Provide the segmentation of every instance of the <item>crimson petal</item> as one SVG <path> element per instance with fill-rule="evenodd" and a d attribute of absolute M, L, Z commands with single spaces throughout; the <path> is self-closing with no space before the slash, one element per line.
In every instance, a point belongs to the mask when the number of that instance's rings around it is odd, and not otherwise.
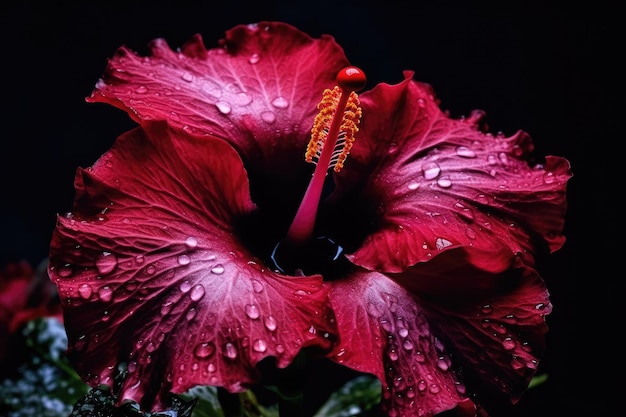
<path fill-rule="evenodd" d="M 210 137 L 197 138 L 161 123 L 148 123 L 125 134 L 90 169 L 78 169 L 75 184 L 77 192 L 72 213 L 59 217 L 51 242 L 49 274 L 58 287 L 63 303 L 69 342 L 69 356 L 82 378 L 93 386 L 104 383 L 112 386 L 120 364 L 125 364 L 126 378 L 115 390 L 120 402 L 129 398 L 147 409 L 160 410 L 166 408 L 168 392 L 183 392 L 195 385 L 222 386 L 232 391 L 240 391 L 259 379 L 256 363 L 269 356 L 275 356 L 279 367 L 286 367 L 303 347 L 311 345 L 329 348 L 327 336 L 334 329 L 327 307 L 327 295 L 320 276 L 287 279 L 267 270 L 242 247 L 233 231 L 236 219 L 256 209 L 249 196 L 247 177 L 240 158 L 232 147 L 222 140 Z"/>
<path fill-rule="evenodd" d="M 248 168 L 258 175 L 272 176 L 274 185 L 301 172 L 305 178 L 310 174 L 304 161 L 304 155 L 314 117 L 323 90 L 334 85 L 337 71 L 349 64 L 342 49 L 329 34 L 315 39 L 288 24 L 279 22 L 261 22 L 254 24 L 237 26 L 227 31 L 218 48 L 206 49 L 199 34 L 194 37 L 179 50 L 173 51 L 163 39 L 157 39 L 150 43 L 151 55 L 143 58 L 125 47 L 121 47 L 110 61 L 103 76 L 87 101 L 109 103 L 128 112 L 138 124 L 150 120 L 169 120 L 172 125 L 186 129 L 195 134 L 218 136 L 231 142 L 241 153 Z M 276 163 L 277 158 L 285 154 L 295 156 L 291 158 L 280 158 L 280 164 Z"/>
<path fill-rule="evenodd" d="M 373 374 L 381 380 L 383 389 L 382 398 L 382 408 L 397 417 L 428 416 L 456 408 L 460 415 L 474 416 L 475 407 L 468 406 L 465 386 L 457 375 L 443 343 L 436 335 L 439 330 L 429 320 L 427 313 L 411 294 L 383 274 L 361 270 L 346 279 L 333 282 L 329 295 L 334 309 L 340 334 L 339 344 L 329 357 L 336 362 L 361 372 Z"/>
<path fill-rule="evenodd" d="M 398 272 L 418 263 L 425 262 L 445 251 L 461 248 L 476 266 L 494 272 L 509 268 L 515 253 L 529 265 L 534 263 L 535 244 L 542 240 L 552 252 L 561 247 L 565 239 L 562 234 L 566 207 L 566 184 L 571 175 L 568 160 L 550 155 L 543 165 L 529 163 L 534 146 L 529 136 L 521 131 L 509 137 L 482 132 L 479 128 L 484 116 L 483 112 L 474 112 L 469 118 L 454 120 L 439 109 L 438 102 L 431 87 L 411 80 L 412 72 L 407 71 L 403 82 L 396 85 L 381 84 L 360 96 L 364 115 L 359 134 L 345 168 L 336 178 L 337 187 L 334 198 L 338 201 L 350 191 L 363 188 L 355 202 L 359 210 L 369 208 L 375 228 L 359 248 L 349 255 L 352 262 L 371 270 Z"/>

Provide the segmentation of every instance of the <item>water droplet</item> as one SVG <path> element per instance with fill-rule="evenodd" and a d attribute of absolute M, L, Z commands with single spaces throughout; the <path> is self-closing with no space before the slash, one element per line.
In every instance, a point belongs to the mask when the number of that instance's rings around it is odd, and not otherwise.
<path fill-rule="evenodd" d="M 408 184 L 408 189 L 412 191 L 417 190 L 419 187 L 420 185 L 417 181 L 413 181 Z"/>
<path fill-rule="evenodd" d="M 487 304 L 488 305 L 484 305 L 481 309 L 481 312 L 485 314 L 487 314 L 491 313 L 493 308 L 492 307 L 491 305 Z"/>
<path fill-rule="evenodd" d="M 437 238 L 436 241 L 436 246 L 438 250 L 442 250 L 447 247 L 452 245 L 452 242 L 444 238 Z"/>
<path fill-rule="evenodd" d="M 436 394 L 440 392 L 441 388 L 436 384 L 431 384 L 429 387 L 429 391 L 434 394 Z"/>
<path fill-rule="evenodd" d="M 112 298 L 113 291 L 110 287 L 105 285 L 98 290 L 98 294 L 101 300 L 107 302 L 111 300 Z"/>
<path fill-rule="evenodd" d="M 250 56 L 249 61 L 250 64 L 255 64 L 259 62 L 260 61 L 260 57 L 259 54 L 255 53 L 254 53 Z"/>
<path fill-rule="evenodd" d="M 515 348 L 516 346 L 516 342 L 510 337 L 506 337 L 502 342 L 502 346 L 503 346 L 505 350 L 511 350 Z"/>
<path fill-rule="evenodd" d="M 426 382 L 422 379 L 418 382 L 417 387 L 420 392 L 426 391 L 427 386 Z"/>
<path fill-rule="evenodd" d="M 219 101 L 215 104 L 217 108 L 222 114 L 229 114 L 231 111 L 232 110 L 230 104 L 224 101 Z"/>
<path fill-rule="evenodd" d="M 156 267 L 153 265 L 148 265 L 146 268 L 146 273 L 149 275 L 153 275 L 156 271 Z"/>
<path fill-rule="evenodd" d="M 393 361 L 397 361 L 399 357 L 398 354 L 395 349 L 390 349 L 388 352 L 388 357 Z"/>
<path fill-rule="evenodd" d="M 78 291 L 81 297 L 85 299 L 89 299 L 92 294 L 93 291 L 91 287 L 87 284 L 84 284 L 79 287 Z"/>
<path fill-rule="evenodd" d="M 255 279 L 253 279 L 252 282 L 253 291 L 256 293 L 261 293 L 264 289 L 264 288 L 263 284 L 259 281 Z"/>
<path fill-rule="evenodd" d="M 267 123 L 274 123 L 276 119 L 276 115 L 274 112 L 270 111 L 262 111 L 260 115 L 261 119 Z"/>
<path fill-rule="evenodd" d="M 380 322 L 381 327 L 387 332 L 390 333 L 393 329 L 392 325 L 389 321 L 385 319 L 381 319 Z"/>
<path fill-rule="evenodd" d="M 253 304 L 247 304 L 245 307 L 245 312 L 247 316 L 251 319 L 258 319 L 260 315 L 259 310 L 257 306 Z"/>
<path fill-rule="evenodd" d="M 194 237 L 189 237 L 185 240 L 185 244 L 188 248 L 192 248 L 192 249 L 197 247 L 198 243 L 197 239 Z"/>
<path fill-rule="evenodd" d="M 241 106 L 245 106 L 249 104 L 254 100 L 251 96 L 244 92 L 239 92 L 234 98 L 234 103 Z"/>
<path fill-rule="evenodd" d="M 211 270 L 212 273 L 217 274 L 219 275 L 224 273 L 225 269 L 222 264 L 216 264 Z"/>
<path fill-rule="evenodd" d="M 207 367 L 207 371 L 211 373 L 214 373 L 217 369 L 216 365 L 214 363 L 210 363 Z"/>
<path fill-rule="evenodd" d="M 109 252 L 105 251 L 98 255 L 95 262 L 96 267 L 101 274 L 107 274 L 111 272 L 116 268 L 117 264 L 117 259 L 115 255 Z"/>
<path fill-rule="evenodd" d="M 187 255 L 185 254 L 178 256 L 178 261 L 179 265 L 183 266 L 187 265 L 191 262 L 191 258 Z"/>
<path fill-rule="evenodd" d="M 205 294 L 205 289 L 201 284 L 197 284 L 191 289 L 190 296 L 191 300 L 196 301 L 200 300 Z"/>
<path fill-rule="evenodd" d="M 459 146 L 456 150 L 457 155 L 466 158 L 475 158 L 476 156 L 475 152 L 465 146 Z"/>
<path fill-rule="evenodd" d="M 437 180 L 437 185 L 438 185 L 443 188 L 447 188 L 451 187 L 452 183 L 451 179 L 447 176 L 443 177 L 442 177 Z"/>
<path fill-rule="evenodd" d="M 449 368 L 449 364 L 446 357 L 442 356 L 438 358 L 437 363 L 437 367 L 442 370 L 446 372 Z"/>
<path fill-rule="evenodd" d="M 277 97 L 270 103 L 275 107 L 280 109 L 284 109 L 287 108 L 289 104 L 286 99 L 285 99 L 282 97 Z"/>
<path fill-rule="evenodd" d="M 264 321 L 265 326 L 268 330 L 272 331 L 276 330 L 277 326 L 277 321 L 274 316 L 269 315 L 271 316 L 267 316 Z"/>
<path fill-rule="evenodd" d="M 238 353 L 236 348 L 232 343 L 228 342 L 223 347 L 225 356 L 231 359 L 235 359 L 237 357 Z"/>
<path fill-rule="evenodd" d="M 148 92 L 148 91 L 147 87 L 143 86 L 140 86 L 134 91 L 138 94 L 144 94 Z"/>
<path fill-rule="evenodd" d="M 425 163 L 422 167 L 423 174 L 425 178 L 425 179 L 430 180 L 436 178 L 440 175 L 441 170 L 439 166 L 436 162 L 427 162 L 429 163 Z"/>
<path fill-rule="evenodd" d="M 267 344 L 264 340 L 260 339 L 258 339 L 254 341 L 253 345 L 253 349 L 257 352 L 265 352 L 267 348 Z"/>
<path fill-rule="evenodd" d="M 211 342 L 202 342 L 195 346 L 194 351 L 194 355 L 199 358 L 202 359 L 207 358 L 214 354 L 214 353 L 216 349 L 215 345 Z"/>
<path fill-rule="evenodd" d="M 73 346 L 73 349 L 78 352 L 83 351 L 86 345 L 87 339 L 86 335 L 81 335 L 76 341 Z"/>
<path fill-rule="evenodd" d="M 192 308 L 188 310 L 186 314 L 186 319 L 189 321 L 193 320 L 197 314 L 197 310 L 194 308 Z"/>
<path fill-rule="evenodd" d="M 185 293 L 189 291 L 191 288 L 191 282 L 188 280 L 186 280 L 182 282 L 179 287 L 181 291 L 181 292 Z"/>
<path fill-rule="evenodd" d="M 188 72 L 187 72 L 182 75 L 182 79 L 187 82 L 192 82 L 194 79 L 195 78 L 194 75 Z"/>

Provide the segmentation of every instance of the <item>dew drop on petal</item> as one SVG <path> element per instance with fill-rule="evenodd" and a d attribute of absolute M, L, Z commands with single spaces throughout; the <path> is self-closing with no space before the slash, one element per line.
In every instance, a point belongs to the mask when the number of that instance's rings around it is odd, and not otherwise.
<path fill-rule="evenodd" d="M 188 255 L 184 254 L 182 255 L 180 255 L 177 260 L 178 260 L 179 265 L 183 266 L 187 265 L 191 262 L 191 258 Z"/>
<path fill-rule="evenodd" d="M 411 181 L 408 185 L 408 189 L 412 191 L 413 191 L 418 189 L 420 185 L 419 183 L 415 181 Z"/>
<path fill-rule="evenodd" d="M 503 346 L 505 350 L 511 350 L 515 348 L 516 347 L 516 343 L 515 342 L 511 337 L 506 337 L 502 342 L 502 346 Z"/>
<path fill-rule="evenodd" d="M 148 265 L 146 268 L 146 273 L 149 275 L 153 275 L 156 271 L 156 267 L 153 265 Z"/>
<path fill-rule="evenodd" d="M 231 359 L 235 359 L 237 357 L 238 353 L 236 348 L 232 343 L 228 342 L 224 345 L 223 350 L 224 356 L 225 356 Z"/>
<path fill-rule="evenodd" d="M 105 285 L 98 290 L 98 295 L 102 301 L 109 302 L 112 298 L 113 291 L 112 291 L 111 287 Z"/>
<path fill-rule="evenodd" d="M 259 62 L 260 60 L 260 56 L 258 53 L 254 53 L 250 56 L 249 61 L 250 64 L 255 64 Z"/>
<path fill-rule="evenodd" d="M 93 292 L 91 287 L 87 284 L 84 284 L 79 287 L 78 291 L 80 295 L 83 299 L 89 299 Z"/>
<path fill-rule="evenodd" d="M 194 351 L 194 355 L 199 358 L 202 359 L 210 357 L 214 353 L 216 349 L 215 345 L 211 342 L 202 342 L 195 346 Z"/>
<path fill-rule="evenodd" d="M 185 244 L 188 248 L 192 248 L 192 249 L 197 247 L 198 243 L 197 239 L 194 237 L 189 237 L 185 240 Z"/>
<path fill-rule="evenodd" d="M 259 280 L 253 279 L 252 282 L 253 291 L 256 293 L 260 293 L 264 290 L 264 286 L 263 285 Z"/>
<path fill-rule="evenodd" d="M 109 252 L 105 251 L 98 255 L 95 262 L 96 267 L 101 274 L 107 274 L 113 271 L 117 266 L 118 261 L 115 255 Z"/>
<path fill-rule="evenodd" d="M 275 122 L 276 118 L 276 114 L 274 112 L 270 111 L 263 111 L 260 115 L 261 119 L 265 122 L 270 124 Z"/>
<path fill-rule="evenodd" d="M 456 154 L 459 156 L 466 158 L 475 158 L 476 156 L 475 152 L 465 146 L 459 146 L 456 150 Z"/>
<path fill-rule="evenodd" d="M 434 394 L 435 394 L 439 393 L 441 389 L 440 389 L 439 385 L 435 384 L 431 384 L 429 387 L 429 391 Z"/>
<path fill-rule="evenodd" d="M 266 317 L 264 321 L 265 326 L 268 330 L 272 331 L 276 330 L 277 326 L 277 321 L 274 317 L 270 315 L 271 316 Z"/>
<path fill-rule="evenodd" d="M 265 352 L 267 349 L 267 344 L 264 340 L 260 339 L 258 339 L 254 341 L 253 345 L 253 349 L 258 352 Z"/>
<path fill-rule="evenodd" d="M 232 111 L 231 105 L 224 101 L 217 101 L 219 102 L 215 103 L 216 106 L 219 111 L 223 114 L 228 114 Z"/>
<path fill-rule="evenodd" d="M 222 264 L 216 264 L 211 270 L 212 273 L 217 274 L 219 275 L 224 273 L 225 269 Z"/>
<path fill-rule="evenodd" d="M 422 167 L 423 174 L 425 178 L 425 179 L 430 180 L 435 178 L 439 176 L 441 172 L 441 170 L 439 166 L 436 162 L 427 162 L 429 163 L 425 163 Z"/>
<path fill-rule="evenodd" d="M 187 72 L 183 74 L 181 78 L 185 81 L 187 82 L 191 82 L 193 81 L 195 77 L 194 78 L 193 74 Z"/>
<path fill-rule="evenodd" d="M 449 365 L 445 357 L 439 357 L 437 361 L 437 367 L 440 369 L 444 371 L 446 371 L 449 369 Z"/>
<path fill-rule="evenodd" d="M 191 288 L 191 282 L 188 280 L 186 280 L 182 282 L 179 287 L 181 291 L 181 292 L 185 293 L 189 291 Z"/>
<path fill-rule="evenodd" d="M 287 100 L 282 97 L 277 97 L 270 103 L 275 107 L 280 109 L 284 109 L 287 108 L 289 104 L 288 104 Z"/>
<path fill-rule="evenodd" d="M 148 92 L 148 91 L 147 87 L 143 86 L 140 86 L 134 91 L 138 94 L 144 94 Z"/>
<path fill-rule="evenodd" d="M 448 188 L 452 186 L 452 182 L 450 178 L 446 176 L 444 177 L 442 177 L 437 180 L 437 185 L 441 187 L 442 188 Z"/>
<path fill-rule="evenodd" d="M 436 246 L 438 250 L 443 250 L 444 248 L 449 246 L 453 244 L 448 240 L 444 238 L 437 238 L 436 241 Z"/>
<path fill-rule="evenodd" d="M 253 304 L 247 304 L 245 307 L 245 312 L 247 316 L 251 319 L 258 319 L 260 315 L 259 310 L 257 306 Z"/>
<path fill-rule="evenodd" d="M 417 387 L 420 392 L 426 391 L 427 386 L 426 382 L 422 379 L 418 382 Z"/>
<path fill-rule="evenodd" d="M 197 314 L 197 310 L 194 308 L 192 308 L 188 310 L 186 314 L 186 319 L 189 321 L 193 320 L 196 316 Z"/>
<path fill-rule="evenodd" d="M 66 278 L 72 275 L 73 273 L 73 269 L 71 265 L 70 264 L 66 264 L 58 268 L 58 275 L 64 278 Z"/>
<path fill-rule="evenodd" d="M 197 284 L 192 288 L 190 292 L 190 296 L 191 300 L 196 301 L 200 300 L 205 294 L 205 289 L 201 284 Z"/>

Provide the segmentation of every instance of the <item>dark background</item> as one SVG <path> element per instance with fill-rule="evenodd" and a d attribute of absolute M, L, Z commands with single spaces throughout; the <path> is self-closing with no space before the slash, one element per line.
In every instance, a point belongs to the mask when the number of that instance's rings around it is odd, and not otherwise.
<path fill-rule="evenodd" d="M 600 3 L 563 7 L 534 2 L 409 2 L 385 1 L 375 6 L 353 1 L 318 1 L 286 2 L 157 2 L 139 1 L 129 2 L 93 1 L 83 4 L 25 1 L 0 5 L 2 140 L 0 147 L 0 261 L 22 256 L 36 264 L 45 257 L 56 214 L 70 210 L 74 193 L 73 178 L 77 166 L 90 166 L 120 134 L 134 125 L 125 113 L 102 104 L 86 104 L 84 100 L 94 86 L 116 48 L 124 44 L 144 55 L 151 40 L 161 36 L 175 49 L 199 32 L 209 48 L 217 46 L 225 31 L 238 24 L 269 20 L 285 20 L 315 37 L 325 33 L 332 34 L 345 50 L 348 59 L 368 73 L 368 89 L 380 82 L 400 82 L 404 68 L 415 70 L 415 79 L 430 83 L 453 118 L 468 114 L 473 109 L 485 109 L 491 130 L 509 135 L 522 128 L 533 136 L 538 156 L 552 154 L 569 158 L 575 175 L 568 187 L 567 245 L 557 253 L 540 261 L 540 268 L 552 294 L 554 310 L 549 319 L 548 349 L 539 371 L 549 373 L 548 382 L 528 392 L 508 416 L 608 415 L 613 389 L 624 387 L 603 376 L 615 372 L 616 344 L 623 327 L 611 327 L 623 272 L 613 272 L 621 227 L 617 221 L 617 202 L 622 189 L 615 164 L 623 138 L 612 125 L 618 116 L 609 97 L 617 86 L 617 64 L 624 49 L 615 38 L 620 24 L 617 11 Z"/>

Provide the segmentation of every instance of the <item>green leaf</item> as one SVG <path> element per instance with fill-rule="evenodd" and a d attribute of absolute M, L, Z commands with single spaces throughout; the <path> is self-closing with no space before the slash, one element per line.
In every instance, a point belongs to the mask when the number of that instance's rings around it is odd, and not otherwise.
<path fill-rule="evenodd" d="M 350 381 L 331 395 L 327 402 L 321 407 L 314 417 L 345 417 L 362 415 L 365 412 L 375 407 L 380 403 L 381 397 L 381 385 L 379 379 L 369 376 L 360 376 Z"/>

